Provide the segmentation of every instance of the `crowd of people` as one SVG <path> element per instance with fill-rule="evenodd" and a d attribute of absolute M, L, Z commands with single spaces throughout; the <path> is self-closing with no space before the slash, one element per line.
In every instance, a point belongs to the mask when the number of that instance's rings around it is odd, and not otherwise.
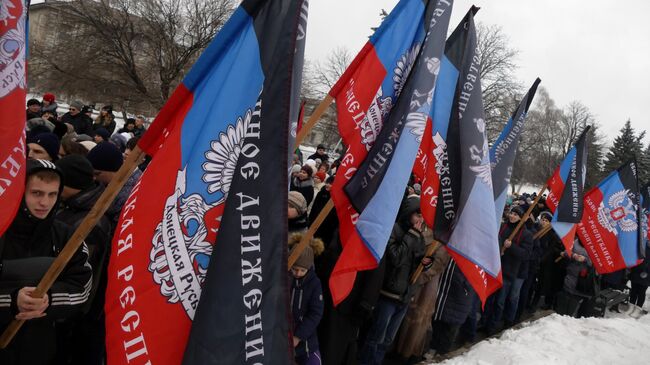
<path fill-rule="evenodd" d="M 629 303 L 643 308 L 650 277 L 650 259 L 631 269 L 601 276 L 597 274 L 585 249 L 577 238 L 570 254 L 552 228 L 545 234 L 535 235 L 540 231 L 549 229 L 553 216 L 547 207 L 544 195 L 538 199 L 536 193 L 511 195 L 504 210 L 499 233 L 503 287 L 488 298 L 484 307 L 468 281 L 444 247 L 435 242 L 431 229 L 424 223 L 420 210 L 421 185 L 413 175 L 404 193 L 404 197 L 382 260 L 377 269 L 359 272 L 350 295 L 335 308 L 327 284 L 313 291 L 322 294 L 323 300 L 303 302 L 301 311 L 310 313 L 310 333 L 305 333 L 300 321 L 294 324 L 295 333 L 301 333 L 293 340 L 296 347 L 307 346 L 307 355 L 303 349 L 297 364 L 413 364 L 425 359 L 440 358 L 459 347 L 511 327 L 538 311 L 552 309 L 560 313 L 579 317 L 593 315 L 590 306 L 599 290 L 610 287 L 627 292 L 626 283 L 631 282 Z M 288 206 L 290 249 L 297 243 L 331 197 L 330 191 L 339 161 L 330 161 L 324 145 L 319 145 L 316 152 L 303 161 L 299 149 L 294 156 Z M 311 286 L 329 282 L 329 277 L 342 250 L 336 213 L 332 211 L 318 229 L 308 254 L 309 262 L 296 263 L 292 271 L 295 280 L 294 289 L 300 287 L 300 280 L 309 280 Z M 423 269 L 417 280 L 411 281 L 418 266 Z M 526 220 L 510 240 L 511 234 L 522 219 Z M 321 320 L 317 327 L 312 325 L 316 315 Z M 646 258 L 650 253 L 650 248 L 646 247 Z"/>
<path fill-rule="evenodd" d="M 541 236 L 535 234 L 549 226 L 552 218 L 543 197 L 535 204 L 536 194 L 510 196 L 499 231 L 503 287 L 491 296 L 483 307 L 473 288 L 445 249 L 436 242 L 420 211 L 421 184 L 413 176 L 405 189 L 402 203 L 393 228 L 384 256 L 376 269 L 359 272 L 349 296 L 335 308 L 327 283 L 343 247 L 338 232 L 338 220 L 335 211 L 330 212 L 316 232 L 314 237 L 290 269 L 293 344 L 297 363 L 301 365 L 334 364 L 383 364 L 386 360 L 406 364 L 446 354 L 465 343 L 475 341 L 481 332 L 487 336 L 514 325 L 538 309 L 552 309 L 577 316 L 586 314 L 586 306 L 600 286 L 622 289 L 631 281 L 630 303 L 642 307 L 650 280 L 650 263 L 648 259 L 633 269 L 598 277 L 586 252 L 577 239 L 571 254 L 567 254 L 561 241 L 552 230 Z M 5 328 L 13 318 L 27 321 L 7 349 L 0 351 L 0 364 L 105 364 L 104 294 L 106 287 L 106 273 L 112 238 L 122 206 L 147 165 L 141 165 L 131 176 L 115 200 L 47 294 L 41 298 L 33 297 L 34 287 L 80 223 L 91 209 L 144 131 L 146 119 L 141 116 L 127 122 L 118 131 L 111 105 L 105 105 L 95 119 L 91 119 L 92 109 L 78 102 L 72 102 L 67 113 L 59 116 L 54 95 L 44 94 L 41 102 L 33 98 L 27 102 L 27 138 L 28 156 L 24 198 L 16 217 L 0 240 L 0 327 Z M 293 250 L 331 198 L 331 189 L 340 161 L 330 159 L 325 145 L 319 145 L 315 153 L 305 159 L 297 149 L 290 173 L 290 191 L 288 195 L 288 249 Z M 526 219 L 522 229 L 509 238 L 521 219 Z M 415 281 L 414 272 L 422 271 Z M 524 214 L 533 205 L 531 215 Z"/>
<path fill-rule="evenodd" d="M 27 164 L 24 197 L 15 218 L 0 239 L 0 327 L 4 330 L 13 318 L 27 321 L 6 350 L 0 350 L 0 364 L 103 364 L 105 359 L 104 340 L 104 294 L 106 287 L 106 273 L 112 238 L 121 210 L 131 190 L 143 172 L 139 169 L 135 170 L 106 213 L 86 238 L 84 243 L 45 296 L 38 298 L 32 297 L 35 287 L 77 227 L 89 212 L 145 130 L 146 117 L 141 116 L 127 121 L 122 129 L 116 130 L 116 122 L 111 105 L 104 105 L 96 119 L 92 119 L 92 108 L 77 101 L 71 103 L 67 112 L 59 116 L 54 94 L 43 94 L 42 101 L 31 99 L 27 102 L 26 121 Z M 40 347 L 35 352 L 35 343 Z"/>

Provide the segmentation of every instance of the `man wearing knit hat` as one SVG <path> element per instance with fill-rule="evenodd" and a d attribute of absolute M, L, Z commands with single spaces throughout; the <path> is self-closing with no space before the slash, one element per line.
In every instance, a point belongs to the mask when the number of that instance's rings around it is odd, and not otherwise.
<path fill-rule="evenodd" d="M 43 113 L 47 112 L 51 113 L 56 119 L 57 115 L 57 111 L 58 105 L 55 101 L 55 97 L 56 96 L 51 93 L 45 93 L 42 98 L 42 103 L 41 110 Z"/>
<path fill-rule="evenodd" d="M 92 126 L 92 119 L 83 113 L 81 112 L 84 105 L 79 101 L 75 101 L 70 104 L 69 108 L 69 112 L 65 113 L 61 118 L 61 122 L 71 124 L 77 134 L 84 134 L 91 135 L 93 131 Z"/>
<path fill-rule="evenodd" d="M 109 142 L 103 142 L 98 144 L 88 152 L 87 158 L 93 167 L 96 180 L 107 185 L 112 179 L 114 175 L 120 168 L 123 162 L 123 158 L 122 154 L 115 145 Z"/>
<path fill-rule="evenodd" d="M 109 141 L 110 135 L 109 131 L 105 128 L 101 127 L 95 130 L 93 140 L 94 138 L 95 143 L 100 144 L 100 143 Z"/>
<path fill-rule="evenodd" d="M 32 297 L 36 285 L 72 235 L 72 229 L 54 217 L 61 192 L 62 175 L 52 162 L 43 160 L 28 160 L 26 168 L 25 193 L 20 208 L 11 224 L 0 240 L 0 266 L 2 270 L 0 277 L 0 328 L 6 328 L 13 318 L 26 321 L 7 348 L 0 350 L 0 364 L 6 365 L 29 364 L 54 364 L 54 357 L 58 350 L 57 331 L 59 323 L 63 320 L 73 320 L 88 298 L 91 278 L 91 270 L 87 260 L 87 247 L 83 247 L 78 249 L 46 295 L 41 298 Z"/>
<path fill-rule="evenodd" d="M 503 285 L 492 308 L 486 308 L 486 331 L 490 334 L 494 334 L 498 329 L 497 327 L 503 316 L 505 328 L 509 327 L 514 323 L 518 307 L 521 288 L 528 273 L 521 270 L 524 261 L 528 260 L 532 252 L 533 246 L 533 239 L 531 233 L 524 224 L 511 241 L 509 238 L 524 215 L 524 210 L 519 205 L 513 205 L 507 216 L 507 221 L 501 225 L 499 232 L 499 243 L 502 250 L 501 262 L 503 279 Z"/>
<path fill-rule="evenodd" d="M 33 159 L 40 159 L 50 161 L 56 161 L 58 158 L 58 154 L 60 146 L 60 142 L 55 134 L 51 133 L 42 133 L 27 140 L 27 146 L 29 150 L 28 154 L 28 158 Z"/>
<path fill-rule="evenodd" d="M 85 239 L 89 249 L 89 262 L 92 267 L 93 276 L 88 303 L 84 308 L 84 315 L 76 323 L 67 323 L 60 329 L 60 333 L 68 333 L 68 340 L 65 347 L 60 350 L 64 358 L 76 358 L 72 363 L 94 364 L 101 363 L 102 351 L 104 340 L 104 330 L 103 316 L 104 294 L 106 282 L 105 278 L 110 244 L 112 237 L 112 225 L 108 217 L 102 216 Z M 67 155 L 55 163 L 64 175 L 64 185 L 61 208 L 57 214 L 56 218 L 73 227 L 79 226 L 104 191 L 104 186 L 96 182 L 93 176 L 94 172 L 91 163 L 83 155 Z"/>

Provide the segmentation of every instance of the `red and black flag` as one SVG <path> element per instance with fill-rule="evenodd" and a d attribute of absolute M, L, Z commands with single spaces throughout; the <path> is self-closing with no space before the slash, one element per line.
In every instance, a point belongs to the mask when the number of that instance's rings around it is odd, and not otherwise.
<path fill-rule="evenodd" d="M 578 232 L 581 242 L 587 251 L 597 272 L 601 274 L 609 273 L 634 266 L 640 263 L 645 255 L 645 244 L 646 240 L 644 236 L 641 201 L 641 194 L 639 190 L 637 176 L 637 165 L 635 161 L 630 161 L 619 168 L 586 194 L 584 199 L 585 209 L 581 221 L 578 225 Z"/>
<path fill-rule="evenodd" d="M 290 130 L 297 106 L 294 65 L 301 65 L 303 54 L 296 51 L 306 28 L 307 0 L 244 0 L 179 85 L 139 143 L 141 149 L 154 157 L 124 206 L 114 239 L 108 272 L 106 299 L 107 356 L 109 364 L 290 364 L 293 360 L 290 331 L 287 265 L 287 164 Z"/>
<path fill-rule="evenodd" d="M 561 239 L 568 253 L 571 253 L 576 231 L 576 224 L 580 222 L 583 212 L 583 205 L 584 187 L 586 175 L 587 152 L 588 154 L 587 142 L 588 134 L 590 127 L 587 126 L 577 140 L 562 162 L 548 181 L 547 184 L 549 192 L 546 202 L 548 207 L 553 214 L 551 225 Z"/>

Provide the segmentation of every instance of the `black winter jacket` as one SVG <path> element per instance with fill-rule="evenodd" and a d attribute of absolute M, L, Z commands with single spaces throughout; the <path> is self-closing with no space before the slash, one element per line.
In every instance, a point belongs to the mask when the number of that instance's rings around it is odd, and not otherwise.
<path fill-rule="evenodd" d="M 319 350 L 319 346 L 316 329 L 323 315 L 324 306 L 321 283 L 312 267 L 303 278 L 297 279 L 293 278 L 292 282 L 291 297 L 291 303 L 293 322 L 293 335 L 301 339 L 300 343 L 295 347 L 296 357 Z"/>
<path fill-rule="evenodd" d="M 54 259 L 60 252 L 72 234 L 71 228 L 65 224 L 54 219 L 52 214 L 47 219 L 38 219 L 30 215 L 24 203 L 7 231 L 0 239 L 0 261 L 2 267 L 0 273 L 0 328 L 5 328 L 17 313 L 17 292 L 25 286 L 36 286 Z M 7 349 L 0 351 L 0 365 L 25 364 L 51 364 L 56 351 L 56 333 L 55 326 L 57 321 L 75 316 L 87 300 L 90 292 L 92 279 L 91 268 L 88 262 L 88 249 L 85 244 L 76 252 L 48 293 L 49 303 L 45 317 L 27 321 Z"/>
<path fill-rule="evenodd" d="M 410 282 L 411 275 L 416 270 L 424 255 L 424 240 L 420 232 L 414 229 L 409 229 L 406 233 L 399 224 L 395 224 L 385 252 L 386 268 L 381 294 L 387 297 L 404 302 L 410 301 L 413 287 Z"/>
<path fill-rule="evenodd" d="M 74 128 L 75 132 L 78 134 L 85 134 L 91 136 L 93 135 L 92 121 L 90 117 L 82 113 L 79 113 L 74 116 L 68 112 L 64 114 L 61 118 L 61 122 L 71 124 Z"/>
<path fill-rule="evenodd" d="M 435 311 L 432 319 L 435 321 L 441 321 L 451 325 L 462 325 L 466 320 L 472 308 L 473 299 L 476 294 L 470 284 L 460 270 L 453 259 L 450 260 L 442 274 L 438 288 Z"/>
<path fill-rule="evenodd" d="M 520 268 L 523 263 L 529 259 L 533 248 L 533 241 L 531 233 L 524 226 L 521 229 L 513 239 L 512 244 L 504 253 L 501 258 L 503 279 L 508 280 L 513 280 L 519 277 L 523 277 L 527 276 L 527 271 L 524 275 L 520 272 Z M 499 234 L 499 242 L 501 248 L 505 241 L 518 223 L 511 223 L 507 222 L 502 225 Z"/>

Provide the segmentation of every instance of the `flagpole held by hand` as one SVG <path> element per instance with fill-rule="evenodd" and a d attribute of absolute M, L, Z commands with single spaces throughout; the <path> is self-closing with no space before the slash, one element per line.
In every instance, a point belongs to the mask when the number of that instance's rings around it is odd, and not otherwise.
<path fill-rule="evenodd" d="M 528 209 L 520 220 L 515 228 L 511 233 L 507 239 L 508 240 L 512 241 L 522 227 L 525 223 L 534 208 L 538 203 L 541 198 L 543 193 L 545 192 L 548 187 L 549 186 L 545 184 L 542 188 L 537 195 L 535 201 L 530 205 Z M 503 247 L 501 250 L 501 254 L 502 256 L 507 248 Z"/>
<path fill-rule="evenodd" d="M 123 186 L 144 157 L 144 152 L 137 145 L 129 155 L 127 159 L 115 174 L 114 177 L 92 208 L 69 239 L 65 246 L 53 262 L 31 295 L 36 298 L 42 298 L 49 290 L 68 263 L 84 241 L 87 236 L 108 209 Z M 0 337 L 0 349 L 6 348 L 22 326 L 25 320 L 14 319 L 7 327 Z"/>
<path fill-rule="evenodd" d="M 320 226 L 333 208 L 334 204 L 332 199 L 330 199 L 323 208 L 315 220 L 311 225 L 306 233 L 302 237 L 299 243 L 292 251 L 289 257 L 288 262 L 288 269 L 292 269 L 291 268 L 299 257 L 302 252 L 307 246 L 313 237 L 316 231 Z"/>
<path fill-rule="evenodd" d="M 431 257 L 437 249 L 441 246 L 440 242 L 434 240 L 427 248 L 426 252 L 424 257 Z M 411 285 L 415 284 L 424 269 L 424 265 L 420 262 L 415 272 L 412 274 L 411 279 Z"/>

